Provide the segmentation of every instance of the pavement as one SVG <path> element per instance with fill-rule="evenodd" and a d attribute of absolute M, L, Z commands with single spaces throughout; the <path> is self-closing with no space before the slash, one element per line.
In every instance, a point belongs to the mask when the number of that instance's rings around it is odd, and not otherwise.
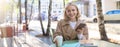
<path fill-rule="evenodd" d="M 35 28 L 34 29 L 34 30 L 32 30 L 27 33 L 21 33 L 20 35 L 16 36 L 15 35 L 13 40 L 14 40 L 13 44 L 14 42 L 14 47 L 48 47 L 52 44 L 53 44 L 50 37 L 48 36 L 47 38 L 46 36 L 40 37 L 35 37 L 35 35 L 42 34 L 41 29 L 42 28 L 38 28 L 32 27 L 31 29 Z M 102 40 L 98 40 L 100 39 L 100 35 L 98 29 L 97 25 L 98 27 L 97 23 L 87 23 L 89 31 L 89 38 L 92 39 L 92 40 L 95 46 L 96 45 L 99 47 L 119 47 L 120 45 L 118 44 L 107 42 Z M 108 38 L 115 40 L 115 41 L 120 43 L 120 34 L 118 33 L 112 33 L 116 31 L 119 32 L 120 30 L 119 31 L 120 27 L 118 27 L 120 24 L 111 24 L 113 25 L 109 24 L 105 24 L 107 30 L 107 34 Z M 57 25 L 57 22 L 55 21 L 51 23 L 51 28 L 55 29 Z M 2 42 L 3 38 L 0 38 L 1 43 L 0 41 L 0 47 L 5 47 L 7 46 L 2 46 L 4 42 L 3 41 Z M 45 27 L 47 24 L 47 22 L 43 22 L 44 24 Z M 113 29 L 113 31 L 109 32 L 109 29 Z M 33 25 L 38 25 L 36 24 L 35 24 Z M 35 30 L 36 28 L 38 30 Z"/>
<path fill-rule="evenodd" d="M 49 47 L 49 45 L 40 39 L 36 37 L 29 35 L 31 34 L 26 33 L 22 33 L 17 36 L 14 36 L 10 38 L 1 38 L 0 41 L 0 47 Z"/>
<path fill-rule="evenodd" d="M 111 39 L 112 42 L 120 44 L 120 33 L 119 35 L 120 31 L 120 26 L 119 28 L 120 24 L 118 23 L 114 24 L 116 23 L 107 23 L 106 22 L 105 27 L 107 34 L 108 38 Z M 96 23 L 87 23 L 89 31 L 89 37 L 92 38 L 96 39 L 100 39 L 100 35 L 98 27 L 98 24 Z M 93 33 L 94 33 L 94 34 L 93 35 Z"/>

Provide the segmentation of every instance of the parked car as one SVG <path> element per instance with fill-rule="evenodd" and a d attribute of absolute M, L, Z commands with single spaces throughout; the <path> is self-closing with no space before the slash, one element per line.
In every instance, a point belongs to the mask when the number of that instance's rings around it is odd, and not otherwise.
<path fill-rule="evenodd" d="M 106 13 L 105 15 L 104 13 L 104 21 L 120 21 L 120 10 L 112 10 L 107 12 Z M 97 22 L 98 19 L 96 15 L 94 18 L 93 16 L 93 22 Z"/>

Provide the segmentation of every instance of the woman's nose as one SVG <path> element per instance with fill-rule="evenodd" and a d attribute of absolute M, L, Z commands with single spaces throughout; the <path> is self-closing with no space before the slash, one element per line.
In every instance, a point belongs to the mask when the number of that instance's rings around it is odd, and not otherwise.
<path fill-rule="evenodd" d="M 70 11 L 70 14 L 73 14 L 73 11 Z"/>

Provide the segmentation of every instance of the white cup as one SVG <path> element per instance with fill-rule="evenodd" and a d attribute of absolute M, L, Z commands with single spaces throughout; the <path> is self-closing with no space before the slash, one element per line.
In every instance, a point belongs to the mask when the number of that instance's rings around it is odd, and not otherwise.
<path fill-rule="evenodd" d="M 62 47 L 63 39 L 63 37 L 61 36 L 57 36 L 56 35 L 55 40 L 57 40 L 58 44 L 58 47 Z"/>

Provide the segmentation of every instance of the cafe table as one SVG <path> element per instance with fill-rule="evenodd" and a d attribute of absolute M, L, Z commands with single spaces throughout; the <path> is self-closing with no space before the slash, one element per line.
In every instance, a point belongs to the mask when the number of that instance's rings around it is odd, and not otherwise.
<path fill-rule="evenodd" d="M 82 44 L 82 41 L 81 43 L 77 40 L 72 40 L 68 41 L 64 41 L 62 47 L 97 47 L 97 46 L 91 43 Z M 50 45 L 50 47 L 57 47 L 55 46 L 57 45 L 54 44 Z"/>

